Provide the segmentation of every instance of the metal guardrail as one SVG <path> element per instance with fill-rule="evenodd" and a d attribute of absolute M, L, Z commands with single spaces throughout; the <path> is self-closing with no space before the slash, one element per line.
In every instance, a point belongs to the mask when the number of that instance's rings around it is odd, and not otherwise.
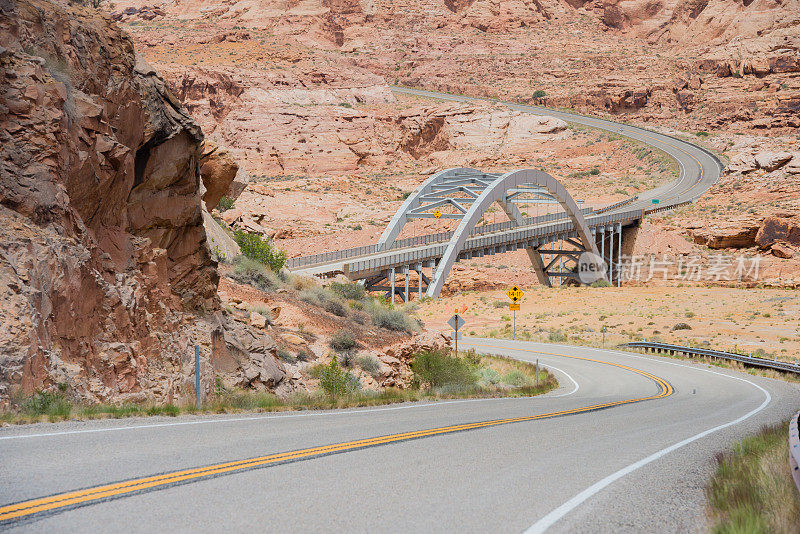
<path fill-rule="evenodd" d="M 604 207 L 598 209 L 594 212 L 600 214 L 620 208 L 629 204 L 639 199 L 639 195 L 634 196 L 626 199 Z"/>
<path fill-rule="evenodd" d="M 800 418 L 800 411 L 790 420 L 789 431 L 789 461 L 792 475 L 799 492 L 800 492 L 800 435 L 798 431 L 798 426 Z"/>
<path fill-rule="evenodd" d="M 686 354 L 711 357 L 735 361 L 752 366 L 800 374 L 800 365 L 779 361 L 727 352 L 701 348 L 650 342 L 632 342 L 622 345 L 627 347 L 675 353 L 680 352 Z"/>

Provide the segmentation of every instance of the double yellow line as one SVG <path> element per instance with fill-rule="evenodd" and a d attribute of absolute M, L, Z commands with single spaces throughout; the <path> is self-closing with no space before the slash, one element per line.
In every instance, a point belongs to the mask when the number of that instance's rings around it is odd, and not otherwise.
<path fill-rule="evenodd" d="M 165 488 L 171 485 L 190 482 L 210 477 L 278 464 L 408 440 L 494 426 L 588 412 L 611 407 L 666 397 L 672 394 L 674 390 L 668 382 L 650 373 L 620 364 L 592 359 L 525 349 L 514 349 L 528 352 L 552 355 L 614 366 L 628 370 L 653 380 L 659 386 L 659 394 L 651 396 L 591 405 L 573 409 L 528 416 L 477 422 L 395 434 L 310 448 L 217 464 L 205 467 L 183 470 L 68 492 L 21 502 L 0 507 L 0 523 L 18 520 L 39 514 L 50 513 L 149 490 Z M 477 345 L 488 347 L 492 345 Z"/>

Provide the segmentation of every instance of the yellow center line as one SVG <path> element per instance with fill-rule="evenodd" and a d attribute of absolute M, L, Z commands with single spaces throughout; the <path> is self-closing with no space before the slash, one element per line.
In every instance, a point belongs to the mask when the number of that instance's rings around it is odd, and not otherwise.
<path fill-rule="evenodd" d="M 204 467 L 182 470 L 84 489 L 21 502 L 0 507 L 0 522 L 18 519 L 40 513 L 99 501 L 104 499 L 118 497 L 149 489 L 163 487 L 178 483 L 275 464 L 413 439 L 508 424 L 575 414 L 665 397 L 675 392 L 668 382 L 650 373 L 621 364 L 593 359 L 521 348 L 512 350 L 557 356 L 609 365 L 628 370 L 652 380 L 659 386 L 660 391 L 657 395 L 590 405 L 572 409 L 527 416 L 470 423 L 400 433 L 274 454 L 253 458 L 216 464 Z M 476 346 L 491 348 L 508 348 L 492 345 L 472 344 Z"/>

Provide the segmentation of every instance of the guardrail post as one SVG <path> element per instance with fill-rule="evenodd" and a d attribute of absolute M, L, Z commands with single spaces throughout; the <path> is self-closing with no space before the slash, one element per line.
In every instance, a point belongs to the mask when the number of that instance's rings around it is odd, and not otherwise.
<path fill-rule="evenodd" d="M 393 267 L 392 266 L 390 274 L 391 290 L 391 304 L 394 305 L 395 301 L 395 268 Z"/>

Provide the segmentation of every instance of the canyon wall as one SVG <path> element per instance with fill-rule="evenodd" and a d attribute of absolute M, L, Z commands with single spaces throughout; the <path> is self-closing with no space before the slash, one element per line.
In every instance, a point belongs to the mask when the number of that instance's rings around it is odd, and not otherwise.
<path fill-rule="evenodd" d="M 152 68 L 134 52 L 132 41 L 103 14 L 91 9 L 33 0 L 0 3 L 0 293 L 0 403 L 38 390 L 57 387 L 82 400 L 174 400 L 188 393 L 193 343 L 208 342 L 210 328 L 199 319 L 218 308 L 216 265 L 208 253 L 202 222 L 198 162 L 204 134 Z"/>

